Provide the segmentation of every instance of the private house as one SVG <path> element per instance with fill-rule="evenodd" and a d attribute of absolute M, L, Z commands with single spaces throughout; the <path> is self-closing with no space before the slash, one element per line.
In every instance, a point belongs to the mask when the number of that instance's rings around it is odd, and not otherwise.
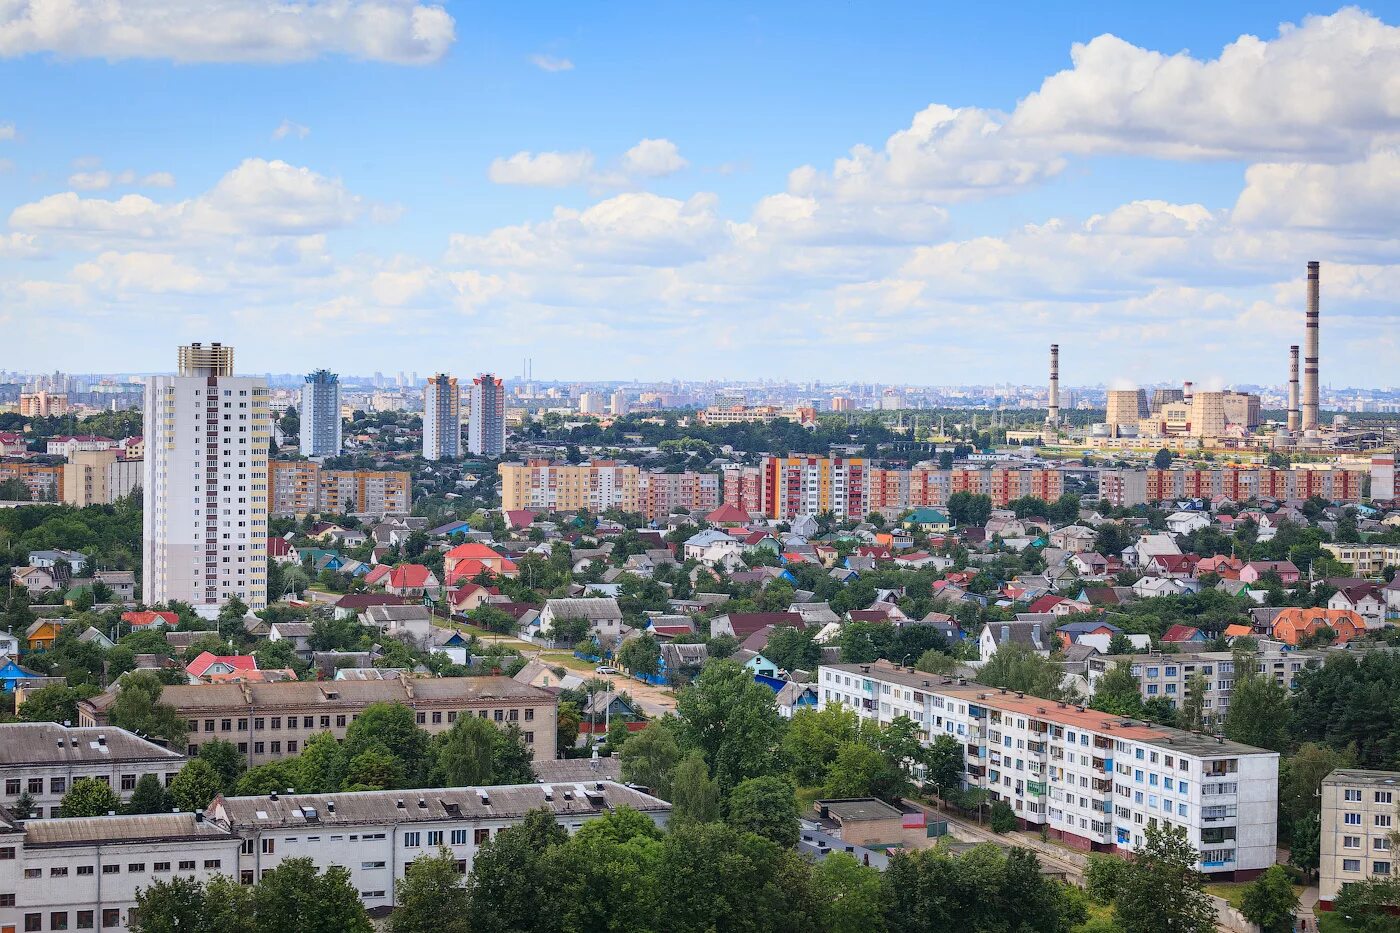
<path fill-rule="evenodd" d="M 516 564 L 487 545 L 477 542 L 465 542 L 450 549 L 444 556 L 444 575 L 447 585 L 451 586 L 470 581 L 484 572 L 497 576 L 513 576 L 517 570 Z"/>
<path fill-rule="evenodd" d="M 425 645 L 431 633 L 432 617 L 428 608 L 420 604 L 394 605 L 374 605 L 369 607 L 361 617 L 362 624 L 372 627 L 391 637 L 409 641 L 421 647 Z"/>
<path fill-rule="evenodd" d="M 753 675 L 759 677 L 778 678 L 778 667 L 756 650 L 742 648 L 734 652 L 730 659 L 740 664 Z"/>
<path fill-rule="evenodd" d="M 805 628 L 805 622 L 797 612 L 776 612 L 728 613 L 715 617 L 711 622 L 711 635 L 728 635 L 742 642 L 766 626 L 787 626 L 799 629 Z"/>
<path fill-rule="evenodd" d="M 1186 534 L 1207 527 L 1211 524 L 1211 519 L 1207 513 L 1200 511 L 1179 511 L 1167 516 L 1166 523 L 1167 529 L 1174 534 Z"/>
<path fill-rule="evenodd" d="M 25 634 L 28 650 L 33 651 L 41 651 L 50 649 L 63 627 L 69 620 L 61 618 L 43 618 L 35 621 L 28 626 Z"/>
<path fill-rule="evenodd" d="M 391 569 L 385 584 L 385 592 L 393 595 L 417 599 L 422 599 L 429 591 L 438 589 L 439 582 L 435 574 L 428 568 L 420 564 L 401 564 Z"/>
<path fill-rule="evenodd" d="M 1387 607 L 1378 585 L 1366 581 L 1340 585 L 1328 600 L 1327 608 L 1335 610 L 1347 610 L 1355 613 L 1365 619 L 1369 625 L 1378 626 L 1384 622 Z"/>
<path fill-rule="evenodd" d="M 952 522 L 949 516 L 939 509 L 928 507 L 915 508 L 903 522 L 904 527 L 912 529 L 916 528 L 926 533 L 945 533 L 952 529 Z"/>
<path fill-rule="evenodd" d="M 1317 608 L 1303 608 L 1289 607 L 1279 611 L 1273 620 L 1271 634 L 1274 639 L 1296 648 L 1302 638 L 1315 636 L 1321 628 L 1331 628 L 1335 633 L 1335 642 L 1340 645 L 1367 633 L 1366 621 L 1354 611 Z"/>
<path fill-rule="evenodd" d="M 63 565 L 67 567 L 70 575 L 81 575 L 85 573 L 88 567 L 87 557 L 81 552 L 71 550 L 54 549 L 50 550 L 39 550 L 30 552 L 28 558 L 28 565 L 48 569 L 53 569 Z"/>
<path fill-rule="evenodd" d="M 135 586 L 135 573 L 131 571 L 123 571 L 112 570 L 108 571 L 96 571 L 92 577 L 93 583 L 101 583 L 107 587 L 111 594 L 112 601 L 123 603 L 130 603 L 134 601 L 136 595 Z"/>
<path fill-rule="evenodd" d="M 1097 634 L 1106 635 L 1111 639 L 1114 634 L 1120 633 L 1121 629 L 1107 622 L 1096 620 L 1076 621 L 1064 624 L 1055 630 L 1055 635 L 1061 646 L 1066 648 L 1073 644 L 1077 644 L 1083 636 Z"/>
<path fill-rule="evenodd" d="M 1197 628 L 1180 624 L 1171 626 L 1161 637 L 1161 641 L 1166 644 L 1198 644 L 1208 640 L 1206 635 Z"/>
<path fill-rule="evenodd" d="M 217 656 L 205 650 L 184 668 L 194 684 L 204 678 L 259 670 L 256 658 L 250 655 Z"/>
<path fill-rule="evenodd" d="M 58 590 L 61 586 L 60 582 L 49 569 L 31 565 L 13 568 L 11 572 L 11 578 L 14 582 L 23 586 L 32 595 L 39 595 Z"/>
<path fill-rule="evenodd" d="M 1049 545 L 1054 548 L 1062 549 L 1072 555 L 1089 553 L 1094 550 L 1097 534 L 1093 529 L 1080 525 L 1070 525 L 1052 532 L 1049 536 Z"/>
<path fill-rule="evenodd" d="M 1301 571 L 1290 561 L 1283 561 L 1252 561 L 1246 564 L 1240 571 L 1239 578 L 1241 582 L 1253 584 L 1258 582 L 1267 574 L 1276 574 L 1283 586 L 1288 587 L 1297 585 L 1301 577 Z"/>
<path fill-rule="evenodd" d="M 556 627 L 563 623 L 586 623 L 586 631 L 602 645 L 611 645 L 622 634 L 623 620 L 622 612 L 616 599 L 612 597 L 547 599 L 539 617 L 539 630 L 543 636 L 555 640 Z"/>
<path fill-rule="evenodd" d="M 150 630 L 163 627 L 174 628 L 180 620 L 176 612 L 165 610 L 146 610 L 144 611 L 130 611 L 122 613 L 121 622 L 133 632 Z"/>
<path fill-rule="evenodd" d="M 23 667 L 11 656 L 0 655 L 0 690 L 7 693 L 13 693 L 17 684 L 43 677 L 38 674 Z"/>
<path fill-rule="evenodd" d="M 312 654 L 311 639 L 314 628 L 312 623 L 301 621 L 273 622 L 269 627 L 268 642 L 274 642 L 285 641 L 289 642 L 297 656 L 303 660 L 310 660 Z"/>
<path fill-rule="evenodd" d="M 1045 625 L 1039 621 L 1025 621 L 1023 622 L 997 622 L 985 624 L 979 637 L 979 658 L 984 663 L 989 662 L 1001 645 L 1013 643 L 1021 644 L 1039 655 L 1048 657 L 1052 648 L 1052 643 L 1047 634 Z"/>

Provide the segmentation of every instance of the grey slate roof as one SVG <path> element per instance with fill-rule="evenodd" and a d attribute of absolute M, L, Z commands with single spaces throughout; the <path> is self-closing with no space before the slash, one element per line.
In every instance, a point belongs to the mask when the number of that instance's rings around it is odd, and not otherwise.
<path fill-rule="evenodd" d="M 70 727 L 50 722 L 0 724 L 0 766 L 65 764 L 113 761 L 152 761 L 180 763 L 185 757 L 117 727 Z"/>

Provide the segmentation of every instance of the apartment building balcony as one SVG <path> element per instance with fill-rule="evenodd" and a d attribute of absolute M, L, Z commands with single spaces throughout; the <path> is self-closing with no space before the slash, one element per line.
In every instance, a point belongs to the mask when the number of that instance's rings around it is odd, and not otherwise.
<path fill-rule="evenodd" d="M 1091 780 L 1091 785 L 1094 791 L 1101 793 L 1111 793 L 1113 789 L 1113 781 L 1110 779 L 1096 779 Z"/>
<path fill-rule="evenodd" d="M 1034 754 L 1045 754 L 1047 749 L 1047 744 L 1043 741 L 1027 741 L 1027 752 Z"/>
<path fill-rule="evenodd" d="M 986 777 L 987 771 L 985 766 L 978 764 L 967 764 L 966 771 L 968 776 L 980 780 Z"/>
<path fill-rule="evenodd" d="M 1097 770 L 1103 771 L 1105 773 L 1113 773 L 1114 761 L 1111 759 L 1095 757 L 1092 760 L 1093 767 Z"/>

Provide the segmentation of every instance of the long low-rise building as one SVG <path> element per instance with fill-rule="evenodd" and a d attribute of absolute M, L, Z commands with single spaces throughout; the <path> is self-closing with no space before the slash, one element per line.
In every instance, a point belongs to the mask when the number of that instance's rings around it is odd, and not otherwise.
<path fill-rule="evenodd" d="M 31 804 L 30 817 L 36 819 L 57 816 L 62 799 L 78 779 L 95 778 L 106 783 L 124 799 L 129 798 L 140 776 L 153 773 L 167 786 L 187 761 L 183 755 L 119 728 L 107 726 L 82 728 L 47 722 L 0 724 L 0 781 L 3 787 L 2 805 L 13 810 L 22 795 L 28 794 Z"/>
<path fill-rule="evenodd" d="M 1239 502 L 1262 497 L 1277 499 L 1305 499 L 1316 496 L 1335 502 L 1360 502 L 1365 472 L 1339 468 L 1275 468 L 1223 467 L 1208 469 L 1182 468 L 1137 470 L 1129 469 L 1101 470 L 1099 474 L 1100 496 L 1103 501 L 1118 508 L 1173 500 L 1226 498 Z"/>
<path fill-rule="evenodd" d="M 583 509 L 599 512 L 612 508 L 634 513 L 641 510 L 641 468 L 602 459 L 578 465 L 537 459 L 522 463 L 502 463 L 498 468 L 502 483 L 502 508 L 506 510 L 577 511 Z"/>
<path fill-rule="evenodd" d="M 1160 652 L 1128 655 L 1098 655 L 1087 660 L 1088 680 L 1092 686 L 1119 662 L 1128 661 L 1133 676 L 1138 680 L 1142 700 L 1166 699 L 1174 707 L 1181 705 L 1187 697 L 1197 675 L 1203 679 L 1202 706 L 1203 726 L 1212 727 L 1222 722 L 1227 714 L 1236 677 L 1234 655 L 1228 651 L 1165 654 Z M 1270 677 L 1292 692 L 1298 675 L 1303 669 L 1321 666 L 1326 656 L 1322 651 L 1284 650 L 1278 642 L 1263 642 L 1257 660 L 1257 671 Z"/>
<path fill-rule="evenodd" d="M 387 514 L 407 514 L 411 508 L 411 474 L 403 471 L 341 470 L 326 469 L 311 460 L 291 461 L 274 460 L 269 462 L 271 493 L 271 515 L 288 516 L 327 512 L 381 517 Z"/>
<path fill-rule="evenodd" d="M 414 710 L 418 725 L 433 734 L 448 730 L 460 714 L 487 718 L 503 727 L 518 726 L 537 761 L 554 758 L 558 701 L 555 694 L 502 677 L 415 678 L 403 674 L 392 680 L 173 685 L 164 688 L 160 701 L 173 707 L 188 724 L 187 754 L 194 757 L 202 743 L 215 739 L 234 742 L 251 767 L 300 753 L 312 735 L 327 731 L 342 740 L 349 725 L 372 703 L 397 703 Z M 121 682 L 112 689 L 79 704 L 80 725 L 104 725 Z"/>
<path fill-rule="evenodd" d="M 1374 879 L 1389 879 L 1396 874 L 1395 834 L 1400 823 L 1400 772 L 1390 771 L 1339 769 L 1328 775 L 1321 786 L 1319 905 L 1329 911 L 1337 895 L 1347 884 Z"/>
<path fill-rule="evenodd" d="M 1279 754 L 1214 737 L 1117 717 L 1085 708 L 953 680 L 880 661 L 866 665 L 822 665 L 818 671 L 819 702 L 846 705 L 863 718 L 885 724 L 905 715 L 915 723 L 925 744 L 940 734 L 954 737 L 965 749 L 964 786 L 982 788 L 1011 807 L 1023 824 L 1084 850 L 1132 852 L 1142 846 L 1147 825 L 1172 825 L 1186 829 L 1191 844 L 1200 854 L 1200 870 L 1215 878 L 1248 879 L 1275 863 Z"/>
<path fill-rule="evenodd" d="M 366 908 L 390 908 L 409 862 L 446 846 L 466 874 L 483 845 L 503 830 L 519 823 L 529 811 L 545 808 L 571 833 L 587 822 L 624 806 L 640 811 L 663 827 L 669 819 L 670 803 L 612 781 L 582 782 L 325 794 L 273 794 L 266 796 L 216 798 L 205 812 L 101 817 L 20 823 L 0 815 L 0 929 L 36 931 L 97 929 L 124 930 L 130 925 L 137 892 L 162 879 L 193 876 L 201 882 L 222 874 L 250 886 L 287 858 L 310 858 L 318 869 L 345 867 Z"/>

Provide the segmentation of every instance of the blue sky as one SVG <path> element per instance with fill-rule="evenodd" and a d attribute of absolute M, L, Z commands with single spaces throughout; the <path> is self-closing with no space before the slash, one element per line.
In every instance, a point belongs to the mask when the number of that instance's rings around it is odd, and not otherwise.
<path fill-rule="evenodd" d="M 1395 383 L 1400 185 L 1400 33 L 1395 5 L 1180 4 L 1163 13 L 1144 5 L 722 4 L 507 5 L 345 0 L 275 17 L 270 0 L 166 3 L 29 0 L 0 14 L 0 323 L 24 348 L 0 364 L 11 368 L 130 371 L 168 368 L 180 340 L 227 339 L 249 370 L 515 370 L 528 354 L 541 378 L 761 377 L 918 383 L 1042 381 L 1045 344 L 1060 342 L 1069 383 L 1192 379 L 1200 385 L 1282 381 L 1288 344 L 1301 340 L 1302 268 L 1308 258 L 1324 261 L 1324 382 L 1370 386 Z"/>

